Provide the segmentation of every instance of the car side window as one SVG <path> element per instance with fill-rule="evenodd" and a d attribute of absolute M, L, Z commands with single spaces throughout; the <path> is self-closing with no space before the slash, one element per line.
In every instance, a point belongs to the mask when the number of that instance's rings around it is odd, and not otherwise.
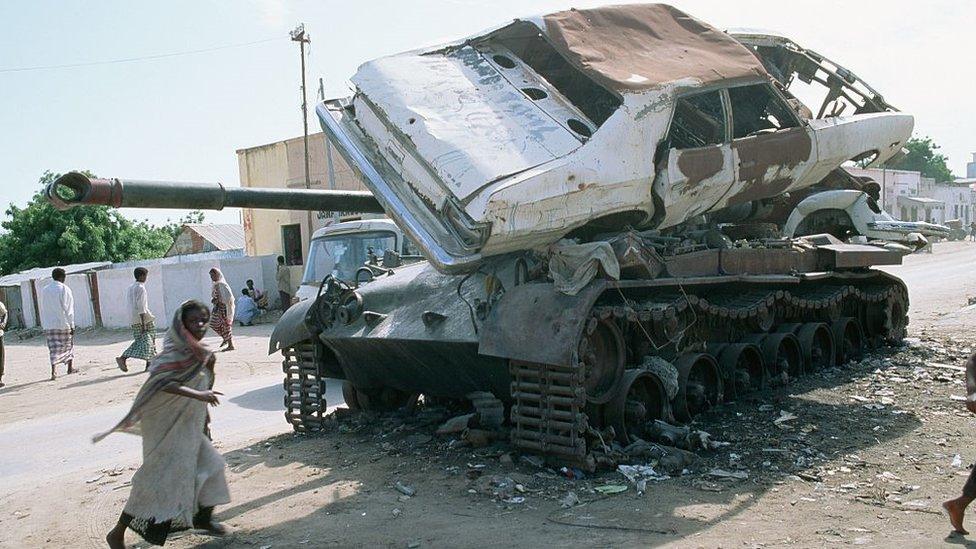
<path fill-rule="evenodd" d="M 671 148 L 682 149 L 688 149 L 721 144 L 725 142 L 726 130 L 726 115 L 720 91 L 714 91 L 682 97 L 677 100 L 674 114 L 669 132 L 669 142 Z"/>
<path fill-rule="evenodd" d="M 732 113 L 734 139 L 743 138 L 758 133 L 764 133 L 791 128 L 799 126 L 799 121 L 791 108 L 773 90 L 768 84 L 758 84 L 731 88 L 728 89 Z"/>

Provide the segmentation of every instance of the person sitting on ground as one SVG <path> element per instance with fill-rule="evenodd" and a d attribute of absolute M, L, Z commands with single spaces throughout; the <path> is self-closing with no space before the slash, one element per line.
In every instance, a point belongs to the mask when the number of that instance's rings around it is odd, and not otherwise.
<path fill-rule="evenodd" d="M 202 343 L 210 318 L 207 306 L 192 300 L 183 303 L 175 313 L 164 339 L 162 352 L 153 358 L 148 378 L 139 391 L 128 414 L 111 430 L 93 437 L 93 442 L 98 442 L 113 432 L 127 432 L 142 435 L 143 463 L 132 478 L 130 496 L 116 525 L 105 537 L 111 549 L 124 548 L 125 529 L 131 529 L 151 544 L 163 545 L 171 532 L 193 528 L 202 529 L 213 535 L 226 534 L 226 528 L 212 519 L 215 505 L 230 503 L 230 497 L 225 474 L 226 463 L 210 441 L 208 405 L 217 406 L 222 393 L 213 390 L 215 355 Z"/>
<path fill-rule="evenodd" d="M 963 525 L 963 520 L 966 509 L 976 497 L 976 466 L 971 470 L 966 482 L 963 487 L 961 496 L 957 498 L 944 502 L 942 506 L 946 513 L 955 532 L 962 534 L 968 534 Z M 966 361 L 966 384 L 967 396 L 965 403 L 967 410 L 976 415 L 976 352 Z"/>
<path fill-rule="evenodd" d="M 261 290 L 256 288 L 255 288 L 253 279 L 248 279 L 246 283 L 248 295 L 253 299 L 257 307 L 262 310 L 267 309 L 269 304 L 267 294 Z"/>
<path fill-rule="evenodd" d="M 236 314 L 235 319 L 243 326 L 252 326 L 254 319 L 258 316 L 260 312 L 257 305 L 250 295 L 248 289 L 245 288 L 241 290 L 242 296 L 237 300 L 236 307 Z"/>

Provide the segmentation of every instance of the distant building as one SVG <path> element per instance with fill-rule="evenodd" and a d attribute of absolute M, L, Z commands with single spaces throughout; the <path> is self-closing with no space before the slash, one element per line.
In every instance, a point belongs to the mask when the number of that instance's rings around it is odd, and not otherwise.
<path fill-rule="evenodd" d="M 945 220 L 958 219 L 967 225 L 976 220 L 976 193 L 971 186 L 976 183 L 976 179 L 958 179 L 950 183 L 937 184 L 935 194 L 931 195 L 945 203 Z"/>
<path fill-rule="evenodd" d="M 976 151 L 972 155 L 973 160 L 967 164 L 966 173 L 966 179 L 976 179 Z"/>
<path fill-rule="evenodd" d="M 937 185 L 933 179 L 924 177 L 918 171 L 875 168 L 870 169 L 852 168 L 846 169 L 855 176 L 868 177 L 876 181 L 882 187 L 881 207 L 894 218 L 906 221 L 920 221 L 939 220 L 943 214 L 943 209 L 939 199 L 931 194 Z"/>
<path fill-rule="evenodd" d="M 314 231 L 332 223 L 336 216 L 331 212 L 314 212 L 252 209 L 243 209 L 246 254 L 253 256 L 270 254 L 284 256 L 288 265 L 304 265 L 310 237 Z M 305 189 L 304 153 L 303 138 L 297 137 L 291 139 L 236 151 L 238 156 L 241 187 Z M 309 175 L 311 189 L 330 189 L 329 182 L 326 146 L 326 140 L 323 133 L 309 134 Z M 335 190 L 367 190 L 341 156 L 330 144 L 333 166 Z"/>
<path fill-rule="evenodd" d="M 165 254 L 166 257 L 221 251 L 243 250 L 245 246 L 244 226 L 235 224 L 184 224 L 181 231 L 170 248 Z"/>

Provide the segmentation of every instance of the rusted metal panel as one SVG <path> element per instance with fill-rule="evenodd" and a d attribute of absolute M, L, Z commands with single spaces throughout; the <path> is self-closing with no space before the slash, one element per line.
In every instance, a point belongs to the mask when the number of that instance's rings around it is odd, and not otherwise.
<path fill-rule="evenodd" d="M 576 351 L 582 329 L 589 316 L 587 312 L 605 288 L 605 282 L 600 280 L 593 282 L 576 295 L 570 296 L 557 291 L 551 283 L 536 283 L 517 286 L 508 290 L 503 300 L 496 304 L 481 330 L 478 352 L 483 355 L 508 358 L 528 362 L 566 366 L 576 365 Z"/>
<path fill-rule="evenodd" d="M 722 272 L 730 275 L 745 274 L 751 274 L 755 275 L 797 272 L 811 272 L 818 269 L 817 254 L 812 251 L 766 249 L 736 249 L 734 250 L 724 250 L 720 255 L 720 267 Z"/>
<path fill-rule="evenodd" d="M 828 245 L 818 246 L 818 250 L 821 255 L 821 265 L 825 270 L 859 268 L 864 268 L 876 265 L 901 265 L 904 253 L 874 246 L 850 244 L 832 244 Z"/>

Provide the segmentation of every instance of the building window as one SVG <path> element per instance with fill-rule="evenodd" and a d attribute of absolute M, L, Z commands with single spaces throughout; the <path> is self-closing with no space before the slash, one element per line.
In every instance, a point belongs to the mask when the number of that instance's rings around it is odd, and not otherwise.
<path fill-rule="evenodd" d="M 283 253 L 286 265 L 301 265 L 303 262 L 302 243 L 300 224 L 294 224 L 292 225 L 283 225 L 281 228 L 282 233 Z"/>

